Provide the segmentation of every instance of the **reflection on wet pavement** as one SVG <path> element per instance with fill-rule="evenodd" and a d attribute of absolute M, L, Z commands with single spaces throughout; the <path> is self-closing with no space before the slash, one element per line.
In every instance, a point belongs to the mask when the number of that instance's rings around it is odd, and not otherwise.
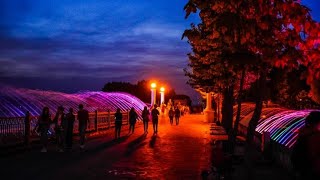
<path fill-rule="evenodd" d="M 159 131 L 157 135 L 152 134 L 153 130 L 151 125 L 149 125 L 149 134 L 143 134 L 143 128 L 140 124 L 133 134 L 127 134 L 127 130 L 122 131 L 122 138 L 118 140 L 113 140 L 113 131 L 101 138 L 93 139 L 88 142 L 86 152 L 80 152 L 75 148 L 74 152 L 70 153 L 49 153 L 45 154 L 35 153 L 26 154 L 22 156 L 8 159 L 2 163 L 7 165 L 0 168 L 5 172 L 11 175 L 11 179 L 21 179 L 22 176 L 26 179 L 51 179 L 65 179 L 69 178 L 88 179 L 200 179 L 201 170 L 209 168 L 209 157 L 210 153 L 209 136 L 208 131 L 209 125 L 202 122 L 202 115 L 188 115 L 182 117 L 178 126 L 175 125 L 171 126 L 168 118 L 160 118 Z M 15 172 L 18 168 L 21 172 L 21 174 Z M 48 177 L 48 172 L 56 172 L 52 173 Z"/>

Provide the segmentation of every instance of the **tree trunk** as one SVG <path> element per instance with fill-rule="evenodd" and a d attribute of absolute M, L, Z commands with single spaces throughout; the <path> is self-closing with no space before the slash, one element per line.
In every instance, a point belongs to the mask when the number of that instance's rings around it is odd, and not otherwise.
<path fill-rule="evenodd" d="M 246 140 L 248 145 L 252 145 L 253 143 L 254 136 L 256 127 L 260 118 L 263 106 L 263 102 L 265 89 L 266 85 L 266 71 L 264 70 L 263 69 L 260 73 L 260 75 L 258 85 L 258 91 L 256 99 L 256 104 L 254 112 L 252 117 L 249 123 L 249 125 L 247 129 L 247 138 Z"/>
<path fill-rule="evenodd" d="M 233 130 L 230 134 L 230 138 L 229 139 L 230 143 L 230 147 L 231 153 L 234 153 L 234 149 L 236 141 L 236 137 L 238 133 L 238 129 L 240 118 L 241 112 L 241 108 L 242 98 L 245 75 L 245 73 L 246 71 L 244 67 L 241 74 L 240 82 L 240 86 L 238 94 L 237 103 L 237 113 L 235 121 Z"/>
<path fill-rule="evenodd" d="M 224 151 L 229 152 L 231 152 L 231 144 L 230 144 L 232 128 L 233 120 L 233 103 L 234 85 L 231 85 L 224 90 L 223 95 L 222 114 L 222 124 L 225 129 L 228 136 L 229 141 L 224 143 L 223 146 Z"/>
<path fill-rule="evenodd" d="M 231 128 L 232 130 L 233 116 L 233 93 L 234 95 L 233 89 L 234 89 L 233 85 L 231 85 L 224 90 L 223 94 L 223 98 L 222 115 L 222 124 L 225 129 L 228 134 Z"/>
<path fill-rule="evenodd" d="M 238 95 L 237 104 L 238 105 L 237 108 L 237 112 L 236 119 L 234 125 L 234 136 L 236 136 L 238 131 L 239 121 L 240 121 L 241 109 L 242 98 L 243 90 L 245 75 L 245 68 L 243 68 L 240 81 L 240 87 Z"/>
<path fill-rule="evenodd" d="M 261 115 L 263 104 L 263 97 L 266 84 L 266 72 L 267 71 L 263 70 L 260 73 L 260 78 L 259 76 L 257 91 L 256 102 L 256 106 L 252 117 L 249 123 L 247 130 L 246 146 L 245 163 L 247 171 L 247 179 L 249 180 L 253 179 L 254 164 L 253 162 L 256 157 L 256 149 L 254 145 L 254 139 L 255 129 L 257 125 Z"/>

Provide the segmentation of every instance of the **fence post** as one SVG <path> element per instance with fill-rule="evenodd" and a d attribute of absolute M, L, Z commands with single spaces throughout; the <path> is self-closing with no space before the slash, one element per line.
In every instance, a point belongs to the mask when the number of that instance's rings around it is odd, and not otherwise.
<path fill-rule="evenodd" d="M 111 124 L 111 118 L 110 109 L 108 109 L 108 130 L 110 128 Z"/>
<path fill-rule="evenodd" d="M 95 120 L 94 118 L 95 124 L 94 123 L 95 126 L 95 130 L 97 133 L 98 129 L 98 112 L 99 111 L 95 110 Z"/>
<path fill-rule="evenodd" d="M 25 115 L 24 123 L 25 127 L 23 128 L 25 128 L 24 135 L 25 137 L 24 142 L 26 146 L 27 144 L 27 147 L 30 143 L 30 113 L 28 110 Z"/>

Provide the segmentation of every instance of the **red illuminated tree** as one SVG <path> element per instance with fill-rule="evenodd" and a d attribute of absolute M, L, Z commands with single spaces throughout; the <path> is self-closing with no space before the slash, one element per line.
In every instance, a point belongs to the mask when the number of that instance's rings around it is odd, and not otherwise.
<path fill-rule="evenodd" d="M 274 66 L 291 69 L 299 67 L 302 64 L 308 68 L 309 75 L 308 82 L 312 82 L 319 77 L 320 62 L 319 55 L 319 25 L 313 21 L 309 13 L 309 9 L 295 0 L 216 0 L 190 0 L 185 7 L 187 17 L 198 10 L 201 21 L 198 25 L 192 25 L 192 28 L 185 31 L 184 35 L 192 47 L 193 53 L 189 54 L 190 68 L 187 74 L 190 78 L 190 82 L 199 86 L 212 87 L 213 90 L 218 86 L 224 90 L 224 102 L 229 103 L 224 109 L 232 109 L 232 100 L 227 102 L 231 94 L 233 97 L 233 88 L 238 82 L 239 86 L 237 116 L 234 130 L 237 131 L 237 125 L 240 118 L 241 102 L 241 98 L 246 72 L 248 70 L 256 72 L 258 80 L 257 85 L 256 107 L 252 118 L 249 124 L 247 138 L 248 143 L 252 143 L 254 131 L 261 114 L 263 97 L 265 93 L 266 79 L 270 68 Z M 229 114 L 227 121 L 232 123 L 232 116 L 230 119 L 230 111 L 225 111 L 225 116 Z"/>

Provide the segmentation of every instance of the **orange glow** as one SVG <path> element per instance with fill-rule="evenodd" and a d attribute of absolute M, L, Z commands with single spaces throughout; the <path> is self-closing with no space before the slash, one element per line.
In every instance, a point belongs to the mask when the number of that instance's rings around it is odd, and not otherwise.
<path fill-rule="evenodd" d="M 164 86 L 163 88 L 162 86 L 160 89 L 160 92 L 164 92 L 165 90 Z"/>
<path fill-rule="evenodd" d="M 151 83 L 151 87 L 152 89 L 156 88 L 156 83 Z"/>

